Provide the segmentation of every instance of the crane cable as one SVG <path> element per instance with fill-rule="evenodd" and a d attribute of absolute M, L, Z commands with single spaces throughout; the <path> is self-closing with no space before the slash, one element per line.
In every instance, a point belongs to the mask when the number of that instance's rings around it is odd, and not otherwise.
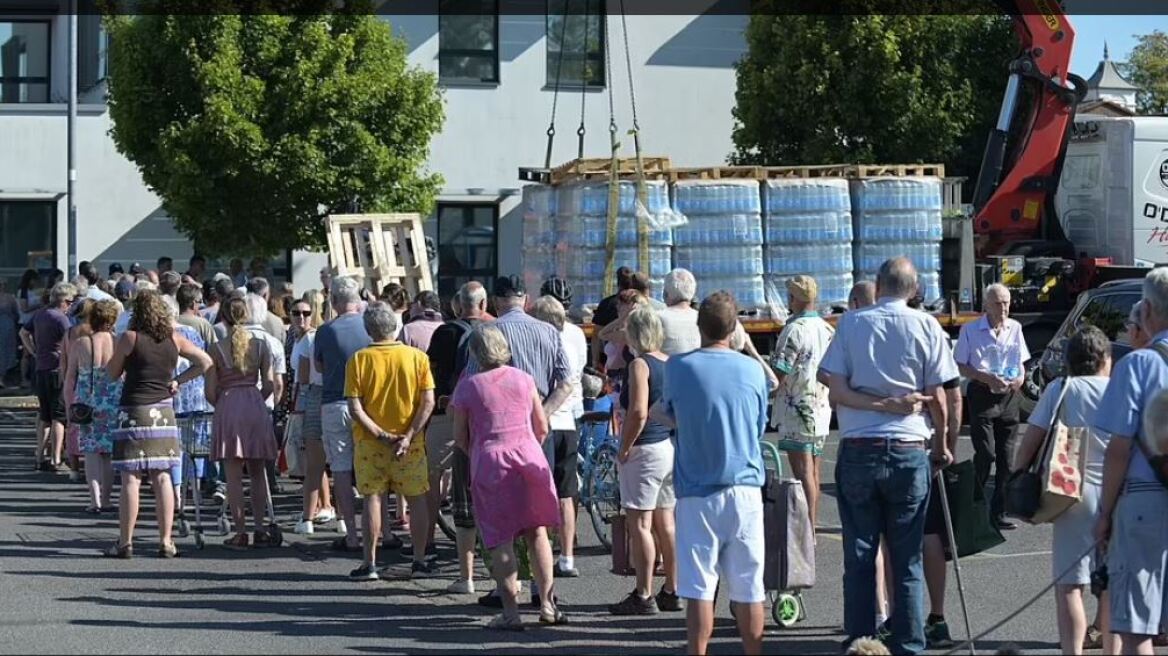
<path fill-rule="evenodd" d="M 640 128 L 638 119 L 627 24 L 624 0 L 620 0 L 621 23 L 632 115 L 632 129 L 628 131 L 633 137 L 635 153 L 636 189 L 637 202 L 647 214 L 649 210 L 648 190 L 645 178 L 643 156 L 639 136 Z M 649 254 L 650 228 L 646 215 L 637 211 L 637 240 L 639 269 L 647 275 L 651 276 Z"/>
<path fill-rule="evenodd" d="M 550 169 L 555 133 L 556 135 L 555 120 L 557 111 L 559 90 L 560 90 L 564 48 L 564 40 L 568 16 L 566 10 L 561 20 L 561 26 L 559 42 L 559 52 L 557 58 L 556 73 L 553 92 L 553 101 L 549 125 L 546 132 L 547 142 L 544 165 L 544 169 Z M 565 0 L 565 10 L 569 1 Z"/>
<path fill-rule="evenodd" d="M 580 122 L 577 130 L 578 142 L 578 159 L 584 159 L 584 152 L 586 129 L 585 125 L 587 88 L 586 80 L 582 78 L 580 89 Z M 584 15 L 585 26 L 583 46 L 584 52 L 587 54 L 590 35 L 589 6 L 589 0 L 584 0 Z M 582 72 L 587 73 L 587 58 L 585 58 L 585 64 Z"/>
<path fill-rule="evenodd" d="M 609 39 L 604 38 L 605 54 L 604 58 L 609 106 L 609 129 L 611 146 L 605 250 L 605 264 L 603 280 L 603 292 L 606 297 L 615 293 L 615 256 L 617 236 L 617 223 L 620 201 L 619 152 L 620 145 L 617 135 L 618 130 L 615 118 L 615 107 L 612 80 L 611 52 Z M 602 13 L 602 20 L 607 21 L 607 13 Z"/>

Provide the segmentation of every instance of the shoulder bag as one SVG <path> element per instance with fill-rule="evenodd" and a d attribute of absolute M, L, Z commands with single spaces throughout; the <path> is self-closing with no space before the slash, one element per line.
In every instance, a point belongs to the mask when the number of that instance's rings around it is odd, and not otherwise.
<path fill-rule="evenodd" d="M 85 403 L 75 402 L 70 405 L 69 410 L 68 423 L 83 426 L 91 424 L 93 420 L 94 413 L 94 409 L 92 405 Z M 90 394 L 94 394 L 93 377 L 95 348 L 92 336 L 90 336 L 91 348 L 91 363 L 89 369 L 89 386 Z"/>

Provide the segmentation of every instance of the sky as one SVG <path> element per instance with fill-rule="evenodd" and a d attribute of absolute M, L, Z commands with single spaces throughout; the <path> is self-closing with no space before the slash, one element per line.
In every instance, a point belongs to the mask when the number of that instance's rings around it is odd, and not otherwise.
<path fill-rule="evenodd" d="M 1076 39 L 1072 54 L 1071 71 L 1086 79 L 1093 73 L 1102 57 L 1105 41 L 1109 48 L 1111 60 L 1125 61 L 1131 49 L 1137 42 L 1136 35 L 1150 33 L 1156 30 L 1168 32 L 1168 15 L 1078 15 L 1070 14 L 1070 20 L 1076 32 Z M 1073 2 L 1070 7 L 1073 11 Z"/>

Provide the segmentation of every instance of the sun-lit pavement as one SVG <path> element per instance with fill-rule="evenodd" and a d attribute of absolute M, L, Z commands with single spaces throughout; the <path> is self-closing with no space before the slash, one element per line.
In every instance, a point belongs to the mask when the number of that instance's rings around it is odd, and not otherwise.
<path fill-rule="evenodd" d="M 684 646 L 684 618 L 678 613 L 636 618 L 612 618 L 605 609 L 631 589 L 632 580 L 608 573 L 609 562 L 582 516 L 579 562 L 582 578 L 557 581 L 557 593 L 573 624 L 555 628 L 535 627 L 535 613 L 527 610 L 528 632 L 502 635 L 483 628 L 492 612 L 473 605 L 473 597 L 455 597 L 442 592 L 454 573 L 452 543 L 441 538 L 442 576 L 431 580 L 354 583 L 345 578 L 357 559 L 329 552 L 327 544 L 336 534 L 326 530 L 306 538 L 290 534 L 299 497 L 284 494 L 277 504 L 289 545 L 279 549 L 244 553 L 224 551 L 210 521 L 207 549 L 196 551 L 190 538 L 178 541 L 184 556 L 171 562 L 154 557 L 157 539 L 147 494 L 133 561 L 102 559 L 97 552 L 116 538 L 116 518 L 84 516 L 85 486 L 62 475 L 32 471 L 32 432 L 26 421 L 0 409 L 0 653 L 452 653 L 478 651 L 549 653 L 680 653 Z M 1027 611 L 1015 611 L 1050 580 L 1049 529 L 1025 527 L 1008 534 L 1009 541 L 990 553 L 961 561 L 975 634 L 1010 616 L 1011 621 L 978 644 L 979 652 L 992 653 L 1002 642 L 1013 642 L 1029 653 L 1055 653 L 1054 602 L 1049 593 Z M 819 585 L 805 593 L 809 619 L 792 630 L 779 630 L 768 620 L 766 653 L 839 653 L 842 634 L 841 553 L 831 474 L 835 439 L 825 455 L 827 497 L 822 505 L 824 528 L 817 547 Z M 736 654 L 735 629 L 722 605 L 713 651 Z M 951 577 L 946 612 L 955 637 L 965 634 L 956 589 Z M 480 591 L 494 587 L 481 571 Z M 969 441 L 962 441 L 961 456 L 969 457 Z M 390 563 L 406 561 L 393 553 Z"/>

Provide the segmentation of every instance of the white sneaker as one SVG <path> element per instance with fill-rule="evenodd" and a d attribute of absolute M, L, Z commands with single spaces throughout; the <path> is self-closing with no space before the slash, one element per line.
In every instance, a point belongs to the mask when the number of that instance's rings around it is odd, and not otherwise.
<path fill-rule="evenodd" d="M 474 580 L 456 580 L 446 588 L 446 592 L 454 594 L 474 594 L 475 592 Z"/>
<path fill-rule="evenodd" d="M 324 509 L 316 514 L 312 521 L 317 524 L 332 522 L 338 518 L 334 509 Z"/>
<path fill-rule="evenodd" d="M 294 531 L 296 534 L 309 535 L 314 534 L 314 524 L 310 521 L 301 521 L 296 524 Z"/>
<path fill-rule="evenodd" d="M 343 535 L 347 535 L 347 528 L 345 520 L 340 519 L 336 521 L 335 528 L 335 532 Z"/>

